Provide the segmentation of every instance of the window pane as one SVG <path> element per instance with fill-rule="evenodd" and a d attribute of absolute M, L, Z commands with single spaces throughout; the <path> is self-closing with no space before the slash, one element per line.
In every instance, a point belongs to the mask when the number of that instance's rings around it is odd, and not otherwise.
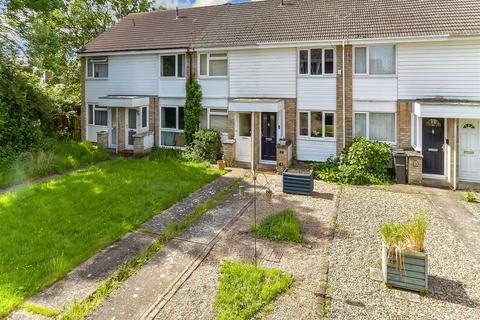
<path fill-rule="evenodd" d="M 174 77 L 175 75 L 175 55 L 171 55 L 173 56 L 162 56 L 161 59 L 162 64 L 161 65 L 161 75 L 164 77 Z"/>
<path fill-rule="evenodd" d="M 227 116 L 225 115 L 211 115 L 210 118 L 210 129 L 212 129 L 221 132 L 226 132 L 228 131 L 227 126 Z"/>
<path fill-rule="evenodd" d="M 99 125 L 106 126 L 107 124 L 107 119 L 108 115 L 106 110 L 95 110 L 95 125 Z"/>
<path fill-rule="evenodd" d="M 365 74 L 366 72 L 366 48 L 364 47 L 358 47 L 354 49 L 355 51 L 355 61 L 354 59 L 355 67 L 355 73 L 358 74 Z"/>
<path fill-rule="evenodd" d="M 182 147 L 185 145 L 185 137 L 184 133 L 180 132 L 174 132 L 162 131 L 161 134 L 161 145 L 165 146 Z"/>
<path fill-rule="evenodd" d="M 94 77 L 97 78 L 107 78 L 108 76 L 108 64 L 106 63 L 95 63 L 94 66 Z"/>
<path fill-rule="evenodd" d="M 137 127 L 137 111 L 134 109 L 128 109 L 128 128 L 131 129 L 136 129 Z"/>
<path fill-rule="evenodd" d="M 369 64 L 370 74 L 395 74 L 394 51 L 394 45 L 376 45 L 374 46 L 369 46 Z"/>
<path fill-rule="evenodd" d="M 200 75 L 207 75 L 207 54 L 200 54 Z"/>
<path fill-rule="evenodd" d="M 299 54 L 299 73 L 302 74 L 308 74 L 308 50 L 301 50 Z"/>
<path fill-rule="evenodd" d="M 326 113 L 324 114 L 325 118 L 325 137 L 334 137 L 335 128 L 334 119 L 334 114 L 332 113 Z"/>
<path fill-rule="evenodd" d="M 90 77 L 94 76 L 93 75 L 93 62 L 92 64 L 91 60 L 88 60 L 87 72 L 87 76 Z"/>
<path fill-rule="evenodd" d="M 250 136 L 251 134 L 251 114 L 249 113 L 240 113 L 239 116 L 239 135 L 242 136 Z"/>
<path fill-rule="evenodd" d="M 147 107 L 143 107 L 142 110 L 142 126 L 143 128 L 147 127 Z"/>
<path fill-rule="evenodd" d="M 176 129 L 176 108 L 172 107 L 162 107 L 161 117 L 162 117 L 161 123 L 161 127 L 164 128 L 169 128 Z"/>
<path fill-rule="evenodd" d="M 314 137 L 322 137 L 322 112 L 311 112 L 311 136 Z"/>
<path fill-rule="evenodd" d="M 88 105 L 88 122 L 89 124 L 93 124 L 93 105 Z"/>
<path fill-rule="evenodd" d="M 203 129 L 208 129 L 207 118 L 207 113 L 208 115 L 207 109 L 203 109 L 202 112 L 201 117 L 200 128 Z"/>
<path fill-rule="evenodd" d="M 367 115 L 363 113 L 356 113 L 354 116 L 354 123 L 355 129 L 354 136 L 357 137 L 366 137 L 367 131 L 367 126 L 366 121 Z"/>
<path fill-rule="evenodd" d="M 318 75 L 322 74 L 322 49 L 311 49 L 311 74 L 314 75 Z"/>
<path fill-rule="evenodd" d="M 369 135 L 370 135 L 369 139 L 378 141 L 395 142 L 395 113 L 369 113 Z"/>
<path fill-rule="evenodd" d="M 306 112 L 300 112 L 299 115 L 299 132 L 300 136 L 308 136 L 308 113 Z"/>
<path fill-rule="evenodd" d="M 324 49 L 325 61 L 324 63 L 325 67 L 325 74 L 333 74 L 334 72 L 334 50 L 332 49 L 326 49 L 325 51 Z"/>
<path fill-rule="evenodd" d="M 209 75 L 212 76 L 226 76 L 227 74 L 227 60 L 210 60 L 209 63 Z"/>
<path fill-rule="evenodd" d="M 178 108 L 179 116 L 179 125 L 178 129 L 183 130 L 184 128 L 184 107 L 180 107 Z"/>
<path fill-rule="evenodd" d="M 177 71 L 178 77 L 185 77 L 185 54 L 179 54 L 178 57 L 178 66 Z"/>

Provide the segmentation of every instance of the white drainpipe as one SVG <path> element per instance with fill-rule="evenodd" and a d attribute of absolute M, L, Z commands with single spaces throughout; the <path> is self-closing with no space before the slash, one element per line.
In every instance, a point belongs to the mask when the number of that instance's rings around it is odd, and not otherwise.
<path fill-rule="evenodd" d="M 345 77 L 345 40 L 342 40 L 342 113 L 343 133 L 343 148 L 345 148 L 346 144 L 346 127 L 345 129 L 346 123 L 346 114 L 345 116 L 346 108 L 346 104 L 345 99 L 346 101 L 346 97 L 345 82 L 346 84 Z"/>
<path fill-rule="evenodd" d="M 254 170 L 254 164 L 255 158 L 254 160 L 255 142 L 255 122 L 254 120 L 255 116 L 255 112 L 252 112 L 251 115 L 251 123 L 252 121 L 251 128 L 251 167 L 252 173 Z"/>
<path fill-rule="evenodd" d="M 118 154 L 119 148 L 119 109 L 117 106 L 116 111 L 116 142 L 115 146 L 116 150 L 116 154 Z"/>
<path fill-rule="evenodd" d="M 453 169 L 453 189 L 456 190 L 457 190 L 457 119 L 455 119 L 454 122 L 454 143 L 453 141 L 454 148 L 453 152 L 454 156 L 453 163 L 454 168 Z"/>

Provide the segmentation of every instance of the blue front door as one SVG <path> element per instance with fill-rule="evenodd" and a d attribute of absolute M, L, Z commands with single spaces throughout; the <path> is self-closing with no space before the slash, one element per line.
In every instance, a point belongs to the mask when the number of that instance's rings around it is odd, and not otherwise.
<path fill-rule="evenodd" d="M 262 160 L 272 161 L 276 161 L 276 113 L 262 113 L 262 121 L 261 125 L 262 129 L 261 136 L 261 148 Z"/>

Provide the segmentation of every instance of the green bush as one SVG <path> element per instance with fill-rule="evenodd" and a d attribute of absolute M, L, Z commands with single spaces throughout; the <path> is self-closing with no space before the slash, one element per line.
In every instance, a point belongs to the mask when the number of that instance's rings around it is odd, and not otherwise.
<path fill-rule="evenodd" d="M 388 182 L 390 178 L 388 172 L 388 168 L 392 158 L 392 150 L 390 145 L 385 143 L 373 141 L 369 141 L 362 137 L 354 139 L 350 145 L 348 145 L 339 157 L 329 159 L 325 162 L 315 163 L 311 165 L 311 169 L 314 170 L 318 179 L 330 182 L 359 185 L 364 184 L 380 184 Z"/>
<path fill-rule="evenodd" d="M 464 201 L 469 202 L 475 202 L 477 198 L 476 197 L 475 193 L 471 191 L 470 191 L 463 193 L 463 197 Z"/>
<path fill-rule="evenodd" d="M 191 145 L 187 149 L 184 154 L 184 156 L 187 161 L 200 162 L 206 161 L 211 163 L 215 163 L 218 160 L 222 158 L 222 148 L 221 137 L 219 132 L 214 130 L 198 130 L 194 135 L 194 139 Z"/>

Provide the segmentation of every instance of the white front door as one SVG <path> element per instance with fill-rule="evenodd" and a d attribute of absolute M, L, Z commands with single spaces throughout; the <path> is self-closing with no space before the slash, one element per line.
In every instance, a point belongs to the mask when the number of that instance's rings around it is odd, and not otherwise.
<path fill-rule="evenodd" d="M 135 135 L 137 131 L 138 120 L 137 117 L 137 109 L 126 109 L 126 113 L 125 117 L 126 121 L 125 126 L 125 149 L 129 150 L 133 150 L 134 145 L 133 147 L 134 142 L 133 135 Z"/>
<path fill-rule="evenodd" d="M 252 113 L 246 113 L 242 112 L 236 114 L 236 145 L 237 143 L 236 152 L 236 160 L 243 162 L 251 162 L 252 144 L 251 134 L 252 132 Z"/>
<path fill-rule="evenodd" d="M 108 111 L 108 140 L 109 148 L 115 148 L 117 145 L 117 108 L 109 108 Z"/>
<path fill-rule="evenodd" d="M 459 179 L 463 181 L 480 182 L 480 120 L 475 120 L 463 119 L 459 121 Z"/>

